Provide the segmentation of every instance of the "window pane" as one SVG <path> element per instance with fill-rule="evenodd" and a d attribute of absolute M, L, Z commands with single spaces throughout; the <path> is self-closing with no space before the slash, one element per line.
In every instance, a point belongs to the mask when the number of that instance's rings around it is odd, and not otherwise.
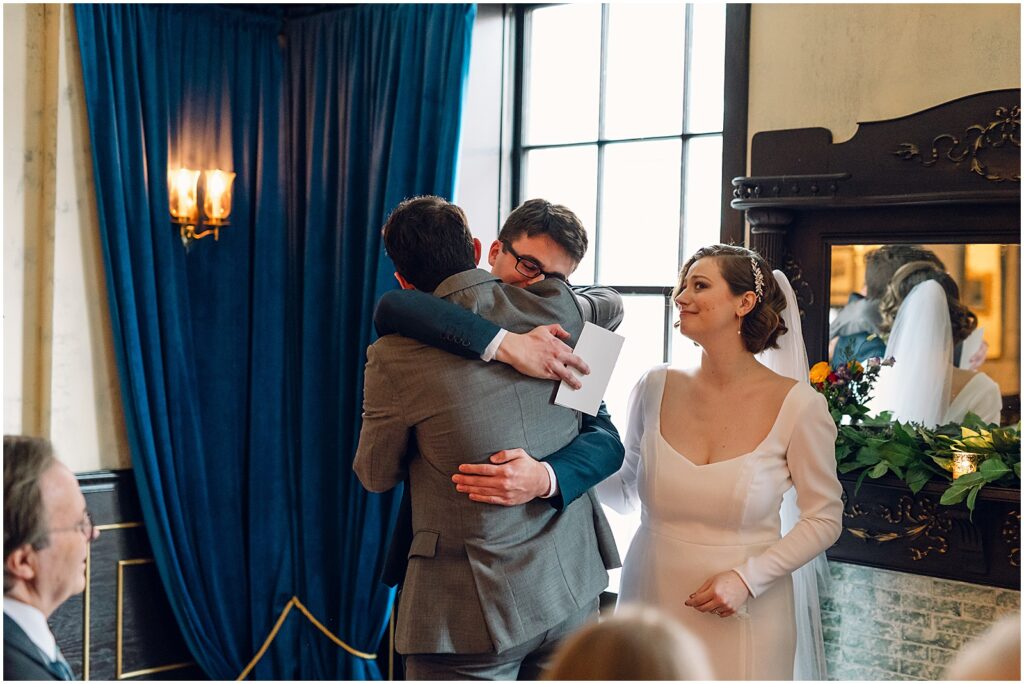
<path fill-rule="evenodd" d="M 722 140 L 720 136 L 709 136 L 690 139 L 687 144 L 687 168 L 684 211 L 684 261 L 700 247 L 718 243 L 721 235 L 722 149 Z"/>
<path fill-rule="evenodd" d="M 682 127 L 682 107 L 684 76 L 685 4 L 644 5 L 615 4 L 609 6 L 609 18 L 606 79 L 606 105 L 604 138 L 623 138 L 680 134 Z"/>
<path fill-rule="evenodd" d="M 523 201 L 535 198 L 542 198 L 554 203 L 566 206 L 577 215 L 587 232 L 589 244 L 586 255 L 569 280 L 573 285 L 585 285 L 594 283 L 594 231 L 596 211 L 597 146 L 589 146 L 533 150 L 524 154 L 523 178 Z"/>
<path fill-rule="evenodd" d="M 663 362 L 664 298 L 660 296 L 624 295 L 625 316 L 617 332 L 626 338 L 604 399 L 613 420 L 623 440 L 626 436 L 627 406 L 629 394 L 642 375 L 652 367 Z M 605 511 L 614 534 L 617 546 L 623 558 L 639 524 L 639 511 L 629 515 L 620 515 L 605 506 Z M 609 591 L 618 592 L 619 572 L 610 572 Z"/>
<path fill-rule="evenodd" d="M 726 7 L 725 3 L 696 4 L 692 4 L 692 39 L 691 62 L 688 74 L 689 78 L 687 132 L 717 132 L 723 129 L 724 59 L 725 43 L 725 23 Z"/>
<path fill-rule="evenodd" d="M 603 283 L 621 285 L 656 285 L 671 284 L 674 279 L 678 257 L 680 176 L 680 140 L 611 144 L 606 147 L 600 250 L 598 278 Z"/>
<path fill-rule="evenodd" d="M 526 145 L 593 140 L 597 138 L 599 89 L 601 5 L 565 5 L 534 10 L 529 14 L 530 24 L 529 45 L 526 57 L 526 83 L 523 140 Z"/>

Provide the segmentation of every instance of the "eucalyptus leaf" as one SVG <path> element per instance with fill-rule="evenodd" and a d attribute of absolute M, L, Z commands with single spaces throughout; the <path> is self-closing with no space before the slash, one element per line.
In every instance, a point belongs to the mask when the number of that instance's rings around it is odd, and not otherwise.
<path fill-rule="evenodd" d="M 889 469 L 889 464 L 884 461 L 881 461 L 878 463 L 868 471 L 869 475 L 872 479 L 876 479 L 882 477 Z"/>
<path fill-rule="evenodd" d="M 969 488 L 956 488 L 952 487 L 943 493 L 940 499 L 940 504 L 946 505 L 950 505 L 958 503 L 964 500 L 965 497 Z"/>
<path fill-rule="evenodd" d="M 994 457 L 986 460 L 979 465 L 979 470 L 987 476 L 997 479 L 1010 472 L 1010 468 L 998 457 Z"/>
<path fill-rule="evenodd" d="M 978 486 L 979 487 L 972 487 L 966 499 L 966 505 L 969 510 L 973 513 L 974 508 L 977 497 L 982 487 Z"/>

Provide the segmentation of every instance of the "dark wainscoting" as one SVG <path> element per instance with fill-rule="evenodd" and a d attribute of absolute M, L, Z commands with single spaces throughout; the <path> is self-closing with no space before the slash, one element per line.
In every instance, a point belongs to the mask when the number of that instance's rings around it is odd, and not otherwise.
<path fill-rule="evenodd" d="M 844 491 L 843 531 L 839 540 L 826 554 L 832 560 L 1016 590 L 1020 590 L 1020 490 L 986 486 L 978 496 L 972 519 L 964 504 L 949 506 L 938 504 L 945 487 L 937 483 L 930 483 L 915 496 L 902 481 L 890 475 L 876 480 L 866 479 L 855 494 L 857 474 L 839 475 Z"/>
<path fill-rule="evenodd" d="M 85 592 L 70 599 L 52 615 L 49 622 L 59 645 L 77 677 L 86 680 L 207 679 L 193 661 L 181 637 L 155 566 L 142 518 L 133 473 L 129 470 L 81 473 L 77 476 L 89 510 L 101 536 L 91 545 L 87 566 L 87 583 Z"/>

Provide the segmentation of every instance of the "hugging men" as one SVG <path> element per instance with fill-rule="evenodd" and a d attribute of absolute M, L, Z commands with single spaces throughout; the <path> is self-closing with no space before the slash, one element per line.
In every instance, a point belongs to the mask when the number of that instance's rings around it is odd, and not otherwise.
<path fill-rule="evenodd" d="M 457 357 L 402 336 L 386 335 L 369 348 L 366 372 L 363 429 L 353 469 L 370 491 L 386 491 L 407 478 L 411 496 L 413 538 L 398 610 L 396 641 L 410 679 L 486 678 L 491 679 L 538 678 L 543 659 L 563 636 L 596 615 L 599 594 L 607 585 L 607 570 L 619 564 L 608 523 L 589 488 L 619 468 L 623 452 L 612 427 L 601 434 L 616 446 L 593 450 L 572 448 L 580 423 L 576 412 L 552 404 L 553 383 L 521 376 L 510 367 Z M 541 325 L 560 323 L 575 341 L 585 321 L 609 315 L 596 323 L 613 324 L 621 317 L 620 305 L 610 312 L 589 297 L 576 298 L 564 280 L 579 260 L 561 251 L 545 226 L 575 224 L 586 242 L 582 227 L 569 211 L 536 199 L 518 209 L 538 214 L 530 228 L 517 235 L 507 232 L 513 213 L 488 256 L 496 274 L 510 269 L 527 288 L 504 284 L 497 276 L 476 268 L 481 244 L 471 236 L 462 210 L 438 197 L 423 197 L 405 201 L 393 211 L 384 228 L 384 242 L 402 284 L 479 313 L 510 333 L 522 333 Z M 492 454 L 521 448 L 522 460 L 543 459 L 549 478 L 532 499 L 516 506 L 483 504 L 491 490 L 505 493 L 501 465 L 489 466 Z M 476 480 L 457 475 L 462 464 L 487 465 Z M 448 331 L 449 340 L 470 341 Z"/>

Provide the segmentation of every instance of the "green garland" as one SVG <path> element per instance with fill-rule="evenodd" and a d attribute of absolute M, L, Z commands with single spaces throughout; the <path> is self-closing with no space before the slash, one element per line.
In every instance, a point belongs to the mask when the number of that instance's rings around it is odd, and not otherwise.
<path fill-rule="evenodd" d="M 882 368 L 893 364 L 894 360 L 874 357 L 863 362 L 852 360 L 834 369 L 826 362 L 819 362 L 810 369 L 809 378 L 813 387 L 825 396 L 832 417 L 837 426 L 836 455 L 838 472 L 845 473 L 861 471 L 856 483 L 855 494 L 865 478 L 878 479 L 890 472 L 904 482 L 915 495 L 931 480 L 949 483 L 939 500 L 942 505 L 954 505 L 964 501 L 972 516 L 979 491 L 988 484 L 1020 488 L 1021 445 L 1020 424 L 1004 427 L 986 423 L 973 413 L 968 413 L 962 424 L 950 423 L 929 430 L 917 424 L 892 421 L 890 411 L 871 417 L 867 406 L 873 386 Z M 953 456 L 957 451 L 974 455 L 977 469 L 954 480 L 951 473 Z"/>
<path fill-rule="evenodd" d="M 930 430 L 918 425 L 891 421 L 889 411 L 873 418 L 861 417 L 857 424 L 837 425 L 836 457 L 839 473 L 860 472 L 855 493 L 865 478 L 877 479 L 890 472 L 904 482 L 916 495 L 928 481 L 936 480 L 949 484 L 939 500 L 942 505 L 953 505 L 965 501 L 972 515 L 978 494 L 987 484 L 1019 488 L 1021 480 L 1020 424 L 1004 427 L 985 423 L 973 413 L 968 413 L 962 424 L 950 423 Z M 953 480 L 951 473 L 954 452 L 968 452 L 977 458 L 977 470 Z"/>

